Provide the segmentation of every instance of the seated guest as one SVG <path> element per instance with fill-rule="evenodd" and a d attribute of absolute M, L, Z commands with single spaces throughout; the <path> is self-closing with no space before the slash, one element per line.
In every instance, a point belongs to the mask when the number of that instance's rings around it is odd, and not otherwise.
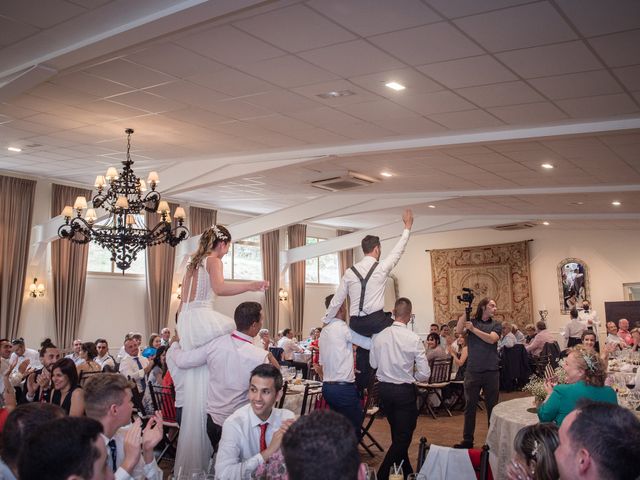
<path fill-rule="evenodd" d="M 223 480 L 248 479 L 260 464 L 266 461 L 279 450 L 283 435 L 295 419 L 295 414 L 289 410 L 274 408 L 282 395 L 283 380 L 279 369 L 270 364 L 256 366 L 251 373 L 249 389 L 249 403 L 237 410 L 225 420 L 215 464 L 216 478 Z"/>
<path fill-rule="evenodd" d="M 618 334 L 619 330 L 615 323 L 611 321 L 606 323 L 607 332 L 606 343 L 609 344 L 615 344 L 618 350 L 622 349 L 626 347 L 626 343 Z"/>
<path fill-rule="evenodd" d="M 88 418 L 61 418 L 40 426 L 35 431 L 26 442 L 18 461 L 19 480 L 74 480 L 78 479 L 89 480 L 112 480 L 114 477 L 106 462 L 107 454 L 105 446 L 101 438 L 102 427 L 99 422 Z"/>
<path fill-rule="evenodd" d="M 502 322 L 502 328 L 501 337 L 498 342 L 497 348 L 498 348 L 499 355 L 504 348 L 513 348 L 517 342 L 515 336 L 512 332 L 511 325 L 507 322 Z"/>
<path fill-rule="evenodd" d="M 169 347 L 170 343 L 171 335 L 171 330 L 166 327 L 161 330 L 160 336 L 161 334 L 161 346 L 164 346 Z"/>
<path fill-rule="evenodd" d="M 598 353 L 595 349 L 597 342 L 596 335 L 593 330 L 585 330 L 582 335 L 581 340 L 582 346 L 588 351 Z M 600 357 L 604 364 L 606 371 L 608 365 L 609 355 L 618 349 L 617 344 L 611 343 L 607 343 L 605 347 L 602 352 L 599 353 Z"/>
<path fill-rule="evenodd" d="M 139 392 L 144 393 L 146 389 L 146 378 L 153 367 L 153 363 L 140 354 L 139 344 L 135 338 L 131 337 L 124 344 L 126 355 L 122 360 L 119 367 L 119 373 L 128 378 L 134 381 Z"/>
<path fill-rule="evenodd" d="M 448 324 L 443 324 L 440 328 L 440 342 L 439 342 L 442 347 L 446 349 L 448 345 L 453 344 L 453 337 L 452 337 L 450 328 Z"/>
<path fill-rule="evenodd" d="M 527 345 L 525 347 L 528 353 L 534 356 L 539 356 L 541 353 L 546 343 L 553 343 L 555 340 L 553 336 L 547 329 L 546 323 L 542 321 L 538 321 L 536 324 L 536 329 L 537 333 L 531 342 Z"/>
<path fill-rule="evenodd" d="M 566 342 L 566 347 L 572 347 L 582 342 L 581 341 L 582 335 L 586 328 L 585 324 L 580 321 L 578 317 L 578 310 L 574 308 L 570 310 L 570 320 L 565 327 L 564 335 Z"/>
<path fill-rule="evenodd" d="M 520 330 L 518 326 L 514 323 L 512 326 L 512 332 L 514 335 L 518 344 L 523 344 L 523 346 L 526 342 L 526 338 L 524 334 Z"/>
<path fill-rule="evenodd" d="M 99 422 L 103 426 L 102 444 L 107 446 L 107 463 L 111 471 L 115 473 L 117 479 L 139 480 L 143 479 L 154 480 L 162 480 L 163 472 L 158 466 L 154 456 L 154 448 L 162 439 L 162 415 L 158 412 L 148 420 L 146 428 L 142 432 L 140 419 L 136 418 L 135 422 L 131 424 L 131 417 L 133 409 L 131 383 L 121 375 L 112 372 L 94 376 L 87 381 L 85 388 L 85 399 L 87 416 Z"/>
<path fill-rule="evenodd" d="M 162 386 L 164 377 L 167 372 L 166 353 L 168 347 L 160 346 L 157 350 L 155 356 L 152 361 L 153 366 L 149 374 L 149 381 L 156 386 Z"/>
<path fill-rule="evenodd" d="M 506 475 L 507 480 L 558 480 L 558 469 L 554 454 L 559 442 L 558 433 L 558 427 L 552 423 L 541 423 L 527 426 L 519 430 L 514 440 L 514 457 L 507 468 Z"/>
<path fill-rule="evenodd" d="M 76 366 L 70 358 L 66 357 L 56 362 L 52 368 L 52 380 L 53 390 L 50 399 L 50 403 L 60 406 L 69 416 L 84 416 L 84 394 L 78 383 L 78 376 Z"/>
<path fill-rule="evenodd" d="M 468 355 L 467 339 L 466 335 L 460 335 L 456 340 L 458 347 L 456 352 L 450 345 L 448 352 L 453 358 L 453 363 L 457 368 L 455 380 L 463 380 L 466 367 L 466 363 Z"/>
<path fill-rule="evenodd" d="M 15 363 L 10 363 L 0 377 L 0 382 L 3 388 L 1 397 L 3 404 L 0 408 L 0 432 L 1 432 L 8 416 L 17 406 L 16 391 L 12 385 L 10 380 L 10 376 Z M 10 345 L 7 339 L 5 344 Z"/>
<path fill-rule="evenodd" d="M 98 338 L 95 342 L 96 347 L 97 355 L 93 360 L 100 366 L 102 370 L 115 371 L 116 364 L 115 360 L 112 355 L 109 354 L 109 349 L 108 342 L 102 338 Z"/>
<path fill-rule="evenodd" d="M 445 349 L 440 343 L 440 337 L 438 333 L 429 333 L 425 342 L 426 354 L 427 360 L 430 364 L 434 360 L 438 359 L 447 358 L 450 356 Z"/>
<path fill-rule="evenodd" d="M 617 397 L 615 391 L 610 387 L 604 385 L 606 374 L 604 364 L 597 354 L 580 346 L 573 348 L 566 359 L 564 368 L 566 372 L 566 384 L 553 385 L 548 379 L 545 384 L 548 396 L 538 410 L 538 417 L 541 422 L 554 422 L 560 426 L 568 413 L 572 411 L 580 400 L 585 399 L 617 404 Z"/>
<path fill-rule="evenodd" d="M 39 352 L 41 368 L 34 371 L 27 376 L 26 385 L 27 389 L 26 398 L 27 402 L 37 401 L 35 402 L 49 401 L 51 386 L 51 371 L 52 367 L 60 358 L 60 351 L 52 342 L 48 337 L 41 344 L 41 348 Z"/>
<path fill-rule="evenodd" d="M 84 342 L 81 346 L 80 355 L 84 362 L 77 366 L 77 370 L 79 377 L 82 372 L 98 372 L 102 370 L 101 365 L 97 363 L 94 359 L 98 356 L 96 345 L 92 342 Z"/>
<path fill-rule="evenodd" d="M 0 478 L 4 480 L 15 480 L 18 468 L 18 457 L 27 438 L 36 428 L 43 424 L 58 418 L 62 418 L 66 415 L 60 407 L 46 403 L 29 403 L 18 406 L 8 417 L 2 432 L 2 436 L 0 458 Z"/>
<path fill-rule="evenodd" d="M 358 449 L 358 439 L 346 418 L 330 410 L 315 410 L 311 414 L 300 417 L 294 424 L 289 427 L 282 440 L 282 449 L 289 480 L 365 480 L 365 465 L 360 462 L 360 455 Z"/>
<path fill-rule="evenodd" d="M 125 337 L 124 342 L 130 339 L 134 340 L 137 344 L 139 350 L 142 340 L 142 334 L 137 332 L 129 332 Z M 117 363 L 122 362 L 127 355 L 126 350 L 124 343 L 120 349 L 116 357 Z"/>
<path fill-rule="evenodd" d="M 611 404 L 586 401 L 568 415 L 559 430 L 559 445 L 555 451 L 555 456 L 561 480 L 579 480 L 583 479 L 604 480 L 620 480 L 635 479 L 640 476 L 640 464 L 637 460 L 637 447 L 640 443 L 640 422 L 635 414 L 628 409 Z"/>
<path fill-rule="evenodd" d="M 618 323 L 618 330 L 617 334 L 624 342 L 626 346 L 633 346 L 633 339 L 631 334 L 629 331 L 629 321 L 625 318 L 621 318 Z"/>
<path fill-rule="evenodd" d="M 430 326 L 430 333 L 435 333 L 439 334 L 440 330 L 440 326 L 436 323 L 432 323 Z"/>
<path fill-rule="evenodd" d="M 72 352 L 66 355 L 65 358 L 68 358 L 72 360 L 76 365 L 80 365 L 84 360 L 81 358 L 80 353 L 81 347 L 83 342 L 79 339 L 77 339 L 73 341 L 73 348 Z"/>
<path fill-rule="evenodd" d="M 36 368 L 41 367 L 39 359 L 38 351 L 26 347 L 25 342 L 23 338 L 19 338 L 12 340 L 12 353 L 9 361 L 12 362 L 17 359 L 17 363 L 16 370 L 24 361 L 28 360 L 31 367 Z"/>
<path fill-rule="evenodd" d="M 632 329 L 630 333 L 631 333 L 633 340 L 632 350 L 635 351 L 639 351 L 640 347 L 640 328 L 636 328 Z"/>
<path fill-rule="evenodd" d="M 531 343 L 536 334 L 535 326 L 532 324 L 527 324 L 525 327 L 525 345 L 527 345 Z"/>
<path fill-rule="evenodd" d="M 286 361 L 293 361 L 293 354 L 297 352 L 304 352 L 304 349 L 298 345 L 294 338 L 293 331 L 289 328 L 283 329 L 283 335 L 278 343 L 278 347 L 283 349 L 283 354 L 282 358 Z"/>
<path fill-rule="evenodd" d="M 314 328 L 314 331 L 311 342 L 308 345 L 308 350 L 312 352 L 312 364 L 317 366 L 319 357 L 319 338 L 321 333 L 322 327 Z"/>
<path fill-rule="evenodd" d="M 148 345 L 148 346 L 157 350 L 162 344 L 162 339 L 160 335 L 156 333 L 152 333 L 149 338 Z"/>

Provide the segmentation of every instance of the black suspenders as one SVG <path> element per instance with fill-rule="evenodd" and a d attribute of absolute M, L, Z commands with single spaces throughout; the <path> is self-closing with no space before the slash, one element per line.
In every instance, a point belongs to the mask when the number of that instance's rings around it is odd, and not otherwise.
<path fill-rule="evenodd" d="M 351 269 L 360 281 L 361 285 L 361 295 L 359 305 L 359 312 L 363 312 L 363 308 L 365 296 L 366 286 L 370 278 L 378 264 L 378 262 L 375 262 L 370 269 L 365 278 L 363 278 L 360 273 L 356 270 L 355 266 L 352 266 Z"/>

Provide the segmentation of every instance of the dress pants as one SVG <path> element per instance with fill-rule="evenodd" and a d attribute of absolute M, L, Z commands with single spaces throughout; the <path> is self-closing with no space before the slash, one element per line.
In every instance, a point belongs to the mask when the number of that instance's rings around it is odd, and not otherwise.
<path fill-rule="evenodd" d="M 217 452 L 219 443 L 221 439 L 222 431 L 222 426 L 215 424 L 210 415 L 207 415 L 207 426 L 206 424 L 207 433 L 214 451 Z"/>
<path fill-rule="evenodd" d="M 349 326 L 352 330 L 361 335 L 369 337 L 380 332 L 394 323 L 390 313 L 379 310 L 368 315 L 362 316 L 351 316 Z M 373 372 L 369 362 L 369 350 L 357 346 L 356 355 L 356 384 L 360 393 L 369 386 Z"/>
<path fill-rule="evenodd" d="M 357 438 L 360 438 L 361 428 L 364 414 L 360 396 L 354 383 L 339 382 L 341 383 L 324 382 L 322 389 L 322 394 L 324 399 L 329 404 L 330 409 L 345 416 L 352 424 Z"/>
<path fill-rule="evenodd" d="M 479 401 L 481 389 L 483 391 L 487 412 L 488 421 L 490 422 L 491 413 L 498 400 L 500 379 L 498 370 L 493 371 L 475 372 L 470 372 L 468 369 L 465 373 L 464 387 L 466 404 L 465 408 L 463 438 L 464 443 L 473 443 L 474 437 L 477 407 Z"/>
<path fill-rule="evenodd" d="M 382 408 L 390 425 L 392 442 L 378 471 L 377 476 L 379 480 L 387 480 L 391 469 L 394 463 L 398 466 L 404 461 L 402 467 L 405 478 L 409 474 L 413 472 L 408 456 L 408 452 L 417 422 L 418 413 L 416 401 L 416 392 L 414 384 L 396 384 L 381 382 L 378 384 L 379 390 L 379 396 L 382 403 Z"/>

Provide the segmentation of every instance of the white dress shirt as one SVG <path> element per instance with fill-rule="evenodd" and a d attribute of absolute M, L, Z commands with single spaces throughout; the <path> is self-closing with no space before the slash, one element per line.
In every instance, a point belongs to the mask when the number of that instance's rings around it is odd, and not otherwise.
<path fill-rule="evenodd" d="M 270 444 L 274 433 L 279 429 L 283 421 L 295 418 L 295 413 L 285 409 L 273 409 L 265 423 L 256 416 L 250 404 L 247 404 L 237 410 L 224 421 L 222 434 L 216 458 L 215 470 L 217 479 L 223 480 L 250 479 L 251 475 L 264 460 L 260 452 L 260 424 L 268 423 L 265 434 L 266 446 Z"/>
<path fill-rule="evenodd" d="M 358 334 L 352 331 L 342 319 L 334 318 L 326 322 L 321 332 L 319 339 L 320 352 L 319 353 L 319 364 L 322 365 L 323 377 L 323 381 L 340 382 L 355 382 L 353 347 L 353 343 L 365 349 L 371 349 L 371 339 Z"/>
<path fill-rule="evenodd" d="M 149 363 L 148 359 L 140 355 L 136 357 L 126 356 L 119 365 L 119 373 L 136 382 L 139 391 L 142 392 L 147 388 L 145 384 L 147 373 L 143 370 Z M 139 359 L 142 369 L 138 365 L 135 360 L 135 357 Z"/>
<path fill-rule="evenodd" d="M 119 428 L 113 437 L 116 444 L 116 465 L 117 469 L 114 474 L 115 480 L 163 480 L 163 472 L 159 467 L 155 458 L 148 464 L 144 464 L 144 458 L 140 454 L 140 460 L 130 475 L 121 465 L 125 458 L 124 445 L 124 437 L 130 425 Z M 103 434 L 101 434 L 105 442 L 107 454 L 107 465 L 110 470 L 112 467 L 112 463 L 111 450 L 108 444 L 110 439 Z"/>
<path fill-rule="evenodd" d="M 94 359 L 94 360 L 103 370 L 105 366 L 108 366 L 112 368 L 115 368 L 115 359 L 108 353 L 101 357 L 97 355 Z"/>
<path fill-rule="evenodd" d="M 75 365 L 77 366 L 85 362 L 80 356 L 80 355 L 74 352 L 71 353 L 66 355 L 65 358 L 68 358 L 74 361 Z"/>
<path fill-rule="evenodd" d="M 177 365 L 173 356 L 167 353 L 166 357 L 166 361 L 167 367 L 173 381 L 175 393 L 175 404 L 176 408 L 181 408 L 184 404 L 184 370 L 180 369 Z"/>
<path fill-rule="evenodd" d="M 299 346 L 296 341 L 285 336 L 285 337 L 281 338 L 278 343 L 278 347 L 283 349 L 283 360 L 287 360 L 289 361 L 293 360 L 293 353 L 299 352 L 303 352 L 305 350 Z"/>
<path fill-rule="evenodd" d="M 403 323 L 395 321 L 392 325 L 373 337 L 370 353 L 370 365 L 377 370 L 376 375 L 379 381 L 396 384 L 413 383 L 417 381 L 428 381 L 430 374 L 430 368 L 427 360 L 424 346 L 419 336 L 413 332 Z"/>
<path fill-rule="evenodd" d="M 576 338 L 580 339 L 583 333 L 587 328 L 583 322 L 578 319 L 571 319 L 565 327 L 564 334 L 563 334 L 568 344 L 569 338 Z"/>
<path fill-rule="evenodd" d="M 350 299 L 350 316 L 361 316 L 370 314 L 383 309 L 384 305 L 384 294 L 388 275 L 398 262 L 403 253 L 409 238 L 410 230 L 405 228 L 400 238 L 387 257 L 379 263 L 370 278 L 366 286 L 365 297 L 363 307 L 363 312 L 358 311 L 361 293 L 361 282 L 351 269 L 346 270 L 335 294 L 326 312 L 324 320 L 334 318 L 336 314 L 348 295 Z M 364 279 L 376 260 L 371 256 L 366 256 L 354 265 L 357 270 Z"/>
<path fill-rule="evenodd" d="M 14 372 L 18 370 L 18 368 L 26 359 L 30 359 L 29 368 L 37 369 L 42 367 L 40 361 L 39 352 L 35 350 L 29 348 L 25 348 L 24 354 L 19 356 L 14 352 L 12 353 L 8 362 L 13 363 L 17 358 L 18 360 Z"/>
<path fill-rule="evenodd" d="M 516 339 L 515 335 L 510 332 L 500 338 L 497 346 L 498 350 L 502 350 L 504 348 L 513 348 L 517 342 Z"/>
<path fill-rule="evenodd" d="M 223 335 L 212 340 L 203 346 L 187 351 L 182 350 L 178 342 L 173 343 L 169 350 L 167 357 L 172 356 L 177 366 L 184 369 L 195 367 L 207 364 L 209 372 L 209 380 L 207 400 L 207 412 L 212 418 L 215 424 L 220 425 L 236 410 L 248 402 L 248 388 L 251 371 L 258 365 L 269 362 L 268 357 L 268 352 L 253 345 L 252 338 L 235 330 L 231 335 Z"/>
<path fill-rule="evenodd" d="M 581 323 L 583 323 L 587 328 L 592 327 L 594 332 L 596 335 L 596 340 L 598 337 L 598 333 L 600 324 L 600 320 L 598 318 L 597 312 L 594 310 L 590 310 L 587 312 L 581 309 L 578 313 L 578 317 Z"/>

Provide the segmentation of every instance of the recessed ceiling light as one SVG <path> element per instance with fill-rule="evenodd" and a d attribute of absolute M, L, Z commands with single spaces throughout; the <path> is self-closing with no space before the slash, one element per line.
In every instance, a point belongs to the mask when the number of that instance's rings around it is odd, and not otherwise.
<path fill-rule="evenodd" d="M 8 147 L 8 150 L 14 152 L 21 152 L 22 150 L 21 148 L 15 147 Z"/>
<path fill-rule="evenodd" d="M 613 201 L 610 203 L 614 206 L 620 206 L 621 204 L 621 202 L 619 201 Z"/>
<path fill-rule="evenodd" d="M 432 208 L 433 209 L 437 207 L 434 205 L 428 205 L 428 208 Z"/>
<path fill-rule="evenodd" d="M 541 166 L 542 168 L 547 169 L 553 169 L 554 167 L 554 165 L 549 163 L 543 163 Z"/>
<path fill-rule="evenodd" d="M 569 205 L 577 206 L 581 206 L 585 204 L 583 203 L 585 202 L 579 201 L 575 202 L 570 202 Z"/>
<path fill-rule="evenodd" d="M 385 84 L 385 86 L 396 91 L 401 91 L 405 89 L 406 89 L 406 87 L 398 82 L 393 81 Z"/>
<path fill-rule="evenodd" d="M 339 91 L 331 91 L 323 93 L 322 93 L 315 95 L 323 99 L 329 99 L 350 96 L 355 95 L 356 93 L 350 90 L 343 90 Z"/>
<path fill-rule="evenodd" d="M 543 221 L 542 224 L 546 226 L 548 226 L 551 224 L 547 221 Z"/>
<path fill-rule="evenodd" d="M 394 175 L 391 173 L 386 171 L 382 171 L 384 172 L 381 172 L 381 176 L 386 177 L 391 177 Z"/>

